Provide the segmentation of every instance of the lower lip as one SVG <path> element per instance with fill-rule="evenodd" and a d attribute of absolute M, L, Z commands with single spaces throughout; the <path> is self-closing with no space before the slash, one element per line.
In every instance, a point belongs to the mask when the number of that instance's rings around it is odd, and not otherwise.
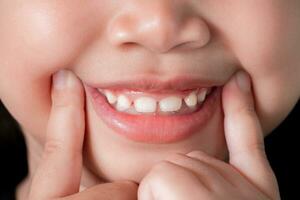
<path fill-rule="evenodd" d="M 192 113 L 181 115 L 134 115 L 116 111 L 107 101 L 105 96 L 104 96 L 96 89 L 86 85 L 84 86 L 91 97 L 93 106 L 97 114 L 104 122 L 104 123 L 118 134 L 125 137 L 130 140 L 138 142 L 149 143 L 171 143 L 180 141 L 188 138 L 195 133 L 201 134 L 201 131 L 212 117 L 216 110 L 220 99 L 221 88 L 219 87 L 215 88 L 208 96 L 206 100 L 198 110 Z"/>

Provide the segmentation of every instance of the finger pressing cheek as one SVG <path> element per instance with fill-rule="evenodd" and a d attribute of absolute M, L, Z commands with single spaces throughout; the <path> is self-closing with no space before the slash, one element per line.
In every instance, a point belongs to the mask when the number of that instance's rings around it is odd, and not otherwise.
<path fill-rule="evenodd" d="M 47 133 L 45 146 L 42 160 L 33 180 L 30 195 L 30 199 L 34 200 L 55 198 L 62 197 L 78 192 L 80 183 L 82 166 L 82 148 L 84 136 L 85 123 L 84 116 L 84 105 L 83 88 L 79 80 L 70 71 L 64 70 L 55 74 L 53 78 L 52 97 L 52 106 L 47 128 Z"/>
<path fill-rule="evenodd" d="M 234 75 L 229 82 L 223 88 L 222 100 L 224 113 L 224 126 L 225 136 L 229 152 L 229 163 L 232 165 L 249 180 L 264 191 L 267 194 L 271 195 L 276 188 L 276 179 L 270 166 L 267 159 L 264 148 L 264 141 L 262 128 L 259 119 L 255 110 L 254 99 L 251 87 L 251 78 L 246 72 L 240 71 Z"/>

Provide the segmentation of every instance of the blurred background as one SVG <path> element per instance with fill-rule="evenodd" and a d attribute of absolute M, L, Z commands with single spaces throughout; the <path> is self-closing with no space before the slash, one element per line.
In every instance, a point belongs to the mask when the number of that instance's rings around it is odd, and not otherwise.
<path fill-rule="evenodd" d="M 265 140 L 267 156 L 276 175 L 279 185 L 281 195 L 283 200 L 288 199 L 297 199 L 298 194 L 296 190 L 295 183 L 298 185 L 299 169 L 298 164 L 300 157 L 298 154 L 300 144 L 298 144 L 297 136 L 300 134 L 300 103 L 299 101 L 294 109 L 281 125 L 274 130 Z M 0 200 L 14 200 L 14 193 L 16 185 L 25 177 L 28 171 L 26 152 L 26 146 L 24 142 L 24 138 L 20 131 L 18 124 L 16 122 L 4 107 L 0 100 Z"/>

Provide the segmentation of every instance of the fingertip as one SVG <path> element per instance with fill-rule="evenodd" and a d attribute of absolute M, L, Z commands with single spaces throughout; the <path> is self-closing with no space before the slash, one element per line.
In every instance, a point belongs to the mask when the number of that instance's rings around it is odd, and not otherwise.
<path fill-rule="evenodd" d="M 53 81 L 52 86 L 52 106 L 49 118 L 47 130 L 47 140 L 53 138 L 68 138 L 68 143 L 80 143 L 80 148 L 82 143 L 85 126 L 84 103 L 84 90 L 81 82 L 79 78 L 71 71 L 66 69 L 62 69 L 55 73 L 52 78 Z M 76 135 L 78 137 L 73 137 Z"/>
<path fill-rule="evenodd" d="M 235 163 L 242 162 L 249 160 L 251 156 L 256 158 L 261 156 L 264 152 L 263 143 L 263 135 L 261 125 L 255 108 L 254 101 L 254 96 L 252 92 L 252 87 L 250 75 L 245 72 L 240 71 L 236 73 L 224 87 L 222 97 L 223 106 L 224 114 L 224 128 L 226 141 L 230 156 L 229 160 L 231 164 Z M 258 152 L 259 156 L 253 155 Z M 238 160 L 235 162 L 232 160 Z"/>
<path fill-rule="evenodd" d="M 46 140 L 44 146 L 43 158 L 40 163 L 39 170 L 35 176 L 35 180 L 34 187 L 37 188 L 35 192 L 36 199 L 49 199 L 53 197 L 61 197 L 78 192 L 81 178 L 82 162 L 82 152 L 85 130 L 84 100 L 83 93 L 83 88 L 81 82 L 73 72 L 66 70 L 61 70 L 53 75 L 52 92 L 52 105 L 47 126 L 46 135 Z M 43 175 L 47 173 L 47 177 Z"/>
<path fill-rule="evenodd" d="M 225 116 L 233 113 L 237 113 L 243 110 L 250 111 L 252 111 L 251 112 L 255 110 L 254 101 L 252 90 L 251 78 L 249 74 L 247 72 L 243 71 L 238 71 L 238 72 L 234 74 L 228 82 L 223 88 L 222 95 L 222 102 Z"/>
<path fill-rule="evenodd" d="M 80 80 L 72 71 L 66 69 L 62 69 L 53 74 L 52 79 L 52 100 L 53 106 L 66 106 L 72 104 L 82 105 L 84 103 L 83 92 L 84 92 L 82 84 Z"/>
<path fill-rule="evenodd" d="M 251 91 L 251 80 L 249 74 L 244 71 L 240 70 L 242 71 L 238 71 L 235 77 L 236 79 L 236 83 L 239 88 L 241 92 L 248 93 L 252 92 Z"/>
<path fill-rule="evenodd" d="M 260 147 L 263 143 L 263 136 L 260 122 L 255 108 L 253 95 L 251 91 L 251 80 L 249 75 L 244 72 L 239 72 L 236 73 L 224 87 L 222 100 L 223 104 L 224 116 L 224 128 L 226 141 L 230 156 L 229 160 L 233 160 L 233 155 L 239 154 L 239 152 L 246 152 L 255 146 Z"/>

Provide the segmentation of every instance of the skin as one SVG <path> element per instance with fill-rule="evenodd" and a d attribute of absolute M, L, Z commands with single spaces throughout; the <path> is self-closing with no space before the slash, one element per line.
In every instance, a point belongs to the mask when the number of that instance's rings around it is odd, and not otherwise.
<path fill-rule="evenodd" d="M 73 73 L 67 71 L 65 78 L 65 86 L 62 91 L 62 85 L 54 84 L 52 96 L 52 107 L 47 130 L 47 137 L 42 160 L 32 181 L 32 185 L 29 196 L 31 200 L 50 199 L 131 199 L 151 200 L 174 199 L 206 199 L 210 200 L 225 199 L 258 199 L 263 200 L 280 199 L 277 183 L 264 151 L 264 147 L 262 129 L 255 111 L 253 97 L 251 91 L 251 84 L 250 77 L 244 72 L 239 73 L 223 88 L 223 101 L 225 117 L 225 135 L 230 155 L 229 163 L 226 163 L 198 150 L 185 154 L 176 153 L 157 163 L 142 180 L 139 185 L 131 182 L 117 182 L 98 185 L 79 192 L 80 179 L 83 159 L 82 153 L 85 121 L 84 119 L 83 92 L 80 82 Z"/>
<path fill-rule="evenodd" d="M 300 22 L 300 2 L 296 0 L 286 0 L 244 1 L 232 0 L 223 4 L 216 1 L 207 1 L 199 2 L 188 0 L 140 2 L 135 0 L 114 2 L 110 0 L 92 1 L 67 0 L 62 3 L 58 1 L 14 0 L 0 0 L 0 7 L 0 67 L 0 97 L 4 104 L 21 125 L 26 138 L 29 150 L 30 174 L 28 180 L 35 174 L 37 166 L 41 161 L 51 109 L 51 76 L 60 69 L 69 69 L 83 82 L 103 83 L 120 78 L 128 78 L 133 75 L 158 77 L 166 80 L 177 74 L 196 75 L 214 80 L 217 85 L 226 85 L 235 72 L 243 68 L 251 77 L 255 109 L 264 135 L 269 134 L 288 114 L 299 100 L 300 92 L 300 59 L 297 53 L 300 49 Z M 97 183 L 124 180 L 141 182 L 156 164 L 175 153 L 187 154 L 195 150 L 203 151 L 212 157 L 222 160 L 226 158 L 228 141 L 225 141 L 224 117 L 221 109 L 217 111 L 213 118 L 202 133 L 182 142 L 166 145 L 152 145 L 140 144 L 114 137 L 112 131 L 103 124 L 93 111 L 88 97 L 86 97 L 86 138 L 83 153 L 84 165 L 84 173 L 81 183 L 83 187 L 89 187 Z M 114 158 L 123 158 L 116 166 Z M 131 165 L 131 163 L 144 163 L 139 165 Z M 122 38 L 119 33 L 125 33 Z M 26 188 L 26 183 L 21 187 Z"/>

